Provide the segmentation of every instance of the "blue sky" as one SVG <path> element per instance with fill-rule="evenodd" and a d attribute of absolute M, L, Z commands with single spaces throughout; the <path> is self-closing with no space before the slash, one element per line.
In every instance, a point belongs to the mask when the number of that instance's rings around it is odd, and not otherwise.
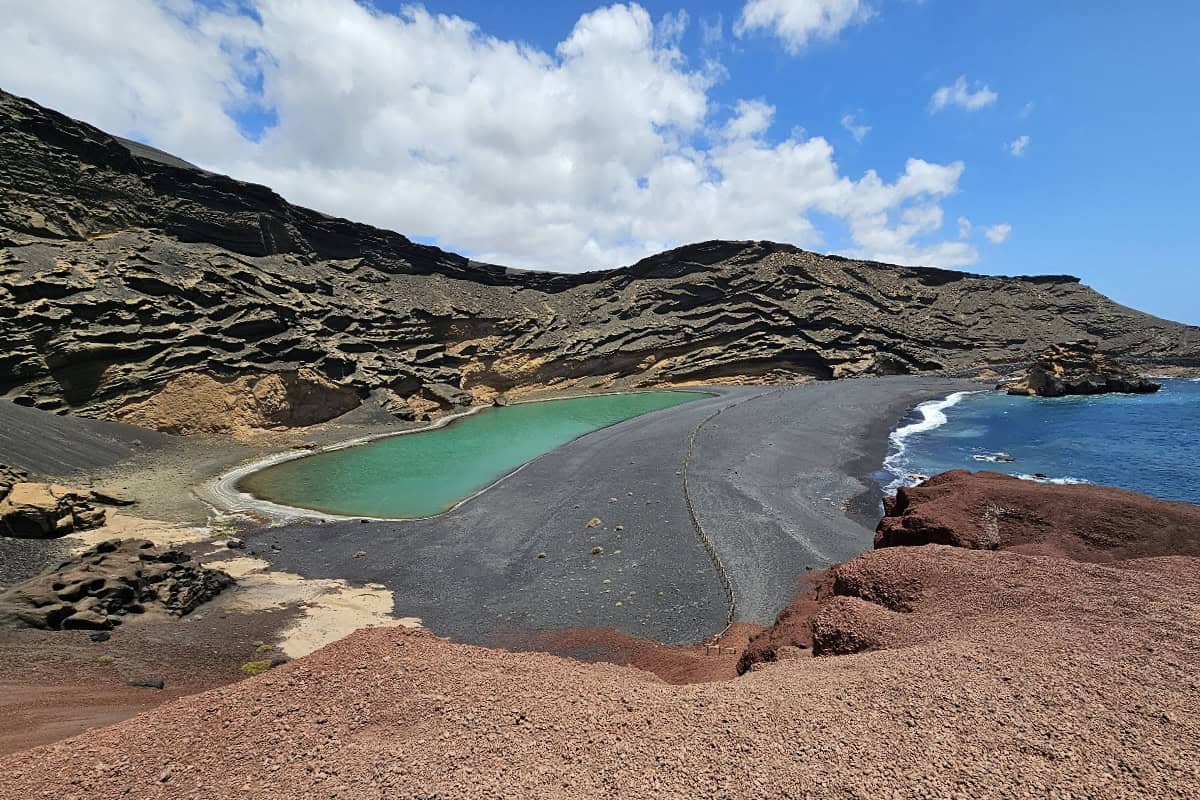
<path fill-rule="evenodd" d="M 1010 240 L 967 269 L 993 274 L 1071 273 L 1118 301 L 1177 320 L 1200 325 L 1200 4 L 1187 2 L 975 1 L 928 0 L 877 4 L 877 17 L 793 56 L 765 34 L 737 39 L 730 31 L 742 5 L 728 2 L 642 3 L 656 18 L 685 8 L 692 22 L 682 44 L 690 59 L 704 57 L 700 21 L 724 21 L 724 42 L 714 49 L 730 75 L 712 93 L 727 104 L 739 97 L 765 96 L 777 106 L 776 130 L 798 126 L 835 141 L 843 169 L 853 175 L 871 168 L 897 172 L 910 154 L 936 161 L 963 160 L 967 166 L 959 194 L 945 203 L 948 217 L 1002 219 L 1014 227 Z M 521 9 L 488 2 L 431 3 L 429 7 L 473 19 L 487 32 L 551 47 L 593 3 L 525 3 Z M 995 105 L 975 112 L 928 112 L 931 93 L 963 74 L 1000 94 Z M 872 129 L 859 144 L 840 124 L 846 113 Z M 1021 158 L 1014 158 L 1005 147 L 1022 135 L 1031 141 Z"/>
<path fill-rule="evenodd" d="M 424 16 L 401 3 L 378 2 L 370 14 L 344 0 L 309 5 L 247 0 L 235 14 L 224 4 L 133 0 L 84 15 L 55 3 L 7 9 L 16 23 L 0 39 L 0 85 L 121 133 L 134 135 L 210 167 L 273 186 L 297 202 L 385 226 L 453 250 L 508 263 L 568 269 L 624 263 L 655 249 L 709 236 L 782 239 L 815 249 L 1001 274 L 1070 273 L 1122 303 L 1174 319 L 1200 325 L 1197 236 L 1200 124 L 1198 95 L 1200 6 L 1185 2 L 959 2 L 955 0 L 756 0 L 643 4 L 428 2 Z M 800 42 L 780 15 L 806 8 L 833 16 Z M 78 87 L 33 69 L 40 57 L 89 75 Z M 961 79 L 963 103 L 934 108 L 934 94 Z M 159 47 L 115 34 L 136 23 Z M 756 2 L 767 22 L 745 24 Z"/>

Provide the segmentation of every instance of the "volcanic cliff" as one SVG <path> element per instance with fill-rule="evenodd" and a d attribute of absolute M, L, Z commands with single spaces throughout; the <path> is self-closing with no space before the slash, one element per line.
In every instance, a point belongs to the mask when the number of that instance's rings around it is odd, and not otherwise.
<path fill-rule="evenodd" d="M 0 92 L 0 371 L 0 396 L 45 409 L 124 419 L 176 432 L 304 425 L 337 416 L 367 399 L 405 418 L 518 392 L 550 388 L 631 387 L 689 382 L 829 378 L 875 373 L 954 371 L 1019 360 L 1051 343 L 1088 337 L 1129 361 L 1200 366 L 1200 330 L 1126 309 L 1066 276 L 1007 278 L 849 260 L 767 242 L 704 242 L 666 252 L 621 269 L 573 274 L 526 271 L 479 263 L 386 231 L 291 205 L 269 189 L 200 170 L 172 156 L 116 137 L 20 98 Z"/>

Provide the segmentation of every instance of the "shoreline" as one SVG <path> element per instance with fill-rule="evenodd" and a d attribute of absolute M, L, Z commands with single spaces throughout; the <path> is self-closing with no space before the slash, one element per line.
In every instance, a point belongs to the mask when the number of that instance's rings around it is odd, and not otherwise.
<path fill-rule="evenodd" d="M 626 438 L 619 430 L 633 422 L 630 432 L 642 427 L 637 417 L 585 434 L 516 468 L 435 517 L 388 519 L 357 516 L 343 517 L 254 499 L 250 504 L 244 500 L 251 497 L 232 488 L 241 477 L 270 463 L 278 463 L 317 452 L 361 445 L 380 438 L 434 430 L 490 407 L 477 407 L 464 414 L 448 415 L 424 427 L 362 433 L 363 426 L 341 426 L 323 431 L 324 438 L 345 432 L 355 434 L 330 441 L 320 449 L 292 449 L 258 457 L 223 471 L 193 487 L 195 496 L 211 510 L 208 523 L 210 531 L 225 521 L 234 525 L 234 533 L 246 540 L 250 553 L 268 559 L 271 569 L 317 579 L 336 578 L 355 584 L 373 583 L 387 585 L 398 582 L 396 577 L 377 569 L 367 569 L 363 562 L 349 559 L 335 565 L 326 553 L 326 541 L 341 551 L 354 541 L 359 543 L 349 554 L 383 552 L 391 565 L 401 565 L 404 543 L 385 539 L 412 534 L 422 551 L 436 548 L 441 528 L 450 528 L 459 545 L 466 545 L 463 534 L 473 535 L 479 517 L 509 529 L 503 537 L 512 543 L 528 537 L 529 529 L 562 528 L 565 517 L 580 516 L 568 532 L 547 535 L 541 530 L 539 550 L 562 544 L 551 540 L 606 540 L 612 544 L 590 543 L 587 548 L 604 547 L 609 557 L 630 552 L 625 529 L 656 529 L 653 534 L 668 537 L 664 552 L 677 554 L 688 567 L 663 563 L 666 559 L 650 551 L 649 543 L 639 543 L 637 569 L 652 576 L 659 569 L 682 579 L 679 573 L 694 570 L 693 576 L 673 583 L 680 601 L 669 611 L 682 621 L 683 615 L 691 615 L 690 634 L 677 624 L 662 626 L 642 618 L 636 625 L 629 624 L 629 613 L 610 615 L 610 619 L 591 619 L 581 611 L 577 624 L 589 627 L 613 627 L 635 636 L 654 638 L 657 632 L 668 645 L 698 642 L 736 620 L 768 624 L 790 596 L 791 590 L 774 589 L 773 600 L 764 600 L 760 589 L 748 590 L 757 598 L 748 604 L 749 616 L 718 614 L 721 625 L 695 624 L 713 614 L 710 597 L 734 594 L 732 606 L 738 608 L 737 589 L 719 589 L 721 583 L 746 585 L 744 566 L 722 581 L 721 573 L 727 571 L 726 561 L 741 560 L 732 542 L 717 542 L 725 529 L 736 528 L 739 521 L 725 517 L 719 506 L 729 498 L 712 500 L 728 477 L 714 474 L 714 468 L 742 457 L 758 458 L 768 452 L 774 432 L 765 430 L 753 409 L 757 405 L 766 415 L 781 414 L 780 428 L 811 432 L 829 428 L 838 416 L 853 421 L 853 425 L 841 428 L 839 434 L 820 443 L 825 455 L 814 455 L 814 449 L 791 453 L 791 459 L 775 459 L 776 468 L 798 475 L 807 473 L 829 486 L 806 497 L 806 505 L 829 507 L 815 518 L 810 507 L 795 510 L 801 525 L 808 524 L 811 530 L 793 531 L 794 525 L 786 519 L 795 490 L 793 486 L 778 486 L 778 495 L 759 498 L 761 509 L 779 513 L 781 520 L 770 533 L 779 545 L 792 552 L 792 558 L 785 560 L 788 566 L 771 568 L 776 572 L 792 570 L 791 575 L 776 575 L 775 584 L 803 578 L 804 572 L 850 557 L 870 547 L 870 532 L 880 516 L 884 488 L 876 479 L 889 450 L 889 436 L 913 408 L 967 384 L 971 381 L 930 377 L 898 377 L 828 381 L 791 385 L 733 386 L 698 386 L 685 389 L 709 396 L 667 410 L 667 415 L 653 415 L 649 429 L 658 429 L 653 417 L 660 416 L 665 428 L 664 434 L 678 454 L 661 460 L 656 452 L 647 452 L 639 433 Z M 582 526 L 590 517 L 606 517 L 612 494 L 619 494 L 613 485 L 623 479 L 626 470 L 616 465 L 643 455 L 649 459 L 647 481 L 638 481 L 640 488 L 677 494 L 677 509 L 620 509 L 619 519 L 594 530 Z M 585 485 L 600 490 L 592 501 L 592 513 L 574 513 L 583 503 L 562 504 L 527 523 L 505 519 L 511 511 L 528 505 L 526 497 L 558 492 L 573 485 Z M 706 417 L 737 407 L 752 398 L 751 409 L 716 416 L 720 426 L 738 428 L 737 443 L 723 443 L 718 452 L 691 453 L 697 462 L 684 476 L 684 464 L 691 450 L 704 445 L 704 420 L 670 422 L 684 409 L 694 409 Z M 602 464 L 611 463 L 611 469 L 586 469 L 563 475 L 554 463 L 565 462 L 581 467 L 575 452 L 585 440 L 606 440 L 593 457 Z M 461 633 L 455 625 L 439 625 L 437 620 L 445 615 L 406 607 L 406 597 L 396 596 L 396 615 L 425 618 L 434 630 L 452 634 Z M 572 553 L 568 563 L 582 572 L 587 581 L 571 580 L 566 566 L 551 578 L 555 585 L 588 583 L 597 565 Z M 545 630 L 570 626 L 577 620 L 558 618 L 548 625 L 544 608 L 533 615 L 539 621 L 527 630 Z M 422 584 L 421 557 L 416 565 L 396 570 L 409 578 L 407 585 Z M 844 541 L 830 549 L 817 541 L 812 546 L 795 540 L 834 536 Z M 528 617 L 527 603 L 515 602 L 510 595 L 507 599 L 515 605 L 512 623 Z M 500 547 L 491 553 L 500 561 L 510 561 L 515 554 Z M 172 450 L 190 451 L 190 441 L 172 441 Z M 689 489 L 701 495 L 698 510 L 685 495 Z M 223 554 L 219 551 L 202 554 L 218 567 Z M 635 581 L 634 593 L 647 588 L 652 578 Z M 804 398 L 821 397 L 820 408 L 810 409 Z M 716 593 L 695 590 L 713 580 Z M 481 626 L 475 626 L 467 640 L 479 640 Z M 496 631 L 511 630 L 507 619 L 495 625 Z M 666 499 L 647 499 L 643 503 L 669 505 Z M 488 581 L 499 594 L 505 594 L 499 581 Z M 847 403 L 837 402 L 842 395 L 860 398 Z M 480 512 L 465 513 L 471 504 L 480 505 Z M 785 509 L 774 510 L 776 499 L 785 501 Z M 767 564 L 773 559 L 761 552 L 757 558 Z M 534 586 L 542 581 L 538 576 L 527 576 Z M 509 482 L 516 491 L 498 492 Z M 666 589 L 655 589 L 656 596 L 666 596 Z M 545 402 L 547 398 L 536 398 L 521 402 Z M 498 493 L 494 502 L 487 497 L 492 493 Z M 587 595 L 586 589 L 577 588 L 578 594 Z M 139 495 L 139 487 L 132 486 L 132 492 Z M 699 484 L 684 488 L 684 482 Z M 399 525 L 409 530 L 401 535 Z M 567 600 L 560 589 L 559 600 Z M 437 571 L 445 570 L 445 564 L 436 567 Z M 769 395 L 774 401 L 762 402 Z M 522 584 L 521 591 L 532 588 Z M 772 481 L 765 475 L 767 487 Z M 298 549 L 308 555 L 297 555 Z"/>
<path fill-rule="evenodd" d="M 722 387 L 718 397 L 674 407 L 668 414 L 646 415 L 585 435 L 538 458 L 473 501 L 431 519 L 390 522 L 331 521 L 316 525 L 299 522 L 248 535 L 247 544 L 277 569 L 314 577 L 383 584 L 395 592 L 397 614 L 421 618 L 436 634 L 485 646 L 516 630 L 539 631 L 579 627 L 606 628 L 668 644 L 692 644 L 724 628 L 729 620 L 719 573 L 694 530 L 683 485 L 683 467 L 692 431 L 720 407 L 726 410 L 697 435 L 687 482 L 695 514 L 733 585 L 739 622 L 769 623 L 791 597 L 802 574 L 868 550 L 875 521 L 846 515 L 856 495 L 881 495 L 872 477 L 886 454 L 887 434 L 914 404 L 972 383 L 938 378 L 898 377 L 784 386 Z M 765 514 L 774 517 L 751 538 L 743 530 L 747 521 Z M 491 619 L 480 618 L 479 607 L 491 610 Z"/>
<path fill-rule="evenodd" d="M 1162 376 L 1161 391 L 1150 393 L 1109 392 L 1048 397 L 1009 396 L 1001 389 L 958 392 L 943 399 L 919 404 L 907 424 L 894 431 L 884 469 L 891 479 L 887 492 L 919 483 L 918 479 L 953 470 L 997 472 L 1027 481 L 1057 485 L 1090 485 L 1123 487 L 1165 500 L 1198 503 L 1200 498 L 1179 476 L 1200 443 L 1188 433 L 1196 428 L 1196 378 Z M 1124 454 L 1119 469 L 1112 457 L 1114 448 Z M 1124 444 L 1144 440 L 1159 443 L 1154 447 Z"/>
<path fill-rule="evenodd" d="M 319 447 L 295 449 L 269 455 L 239 466 L 195 487 L 196 495 L 218 514 L 262 514 L 272 519 L 286 522 L 308 519 L 327 521 L 343 521 L 366 520 L 382 522 L 397 522 L 432 519 L 451 512 L 519 472 L 526 466 L 556 449 L 567 445 L 580 437 L 625 421 L 621 420 L 581 434 L 499 475 L 495 479 L 436 514 L 414 517 L 387 517 L 362 514 L 339 514 L 298 506 L 291 506 L 261 498 L 239 489 L 238 484 L 249 475 L 276 465 L 328 452 L 363 446 L 388 438 L 434 431 L 448 426 L 462 419 L 498 407 L 494 405 L 479 405 L 459 413 L 444 415 L 424 426 L 401 430 L 363 435 Z M 597 396 L 622 395 L 667 391 L 694 394 L 699 398 L 717 394 L 698 388 L 681 389 L 645 389 L 625 391 L 611 391 L 514 400 L 508 406 L 569 400 Z"/>
<path fill-rule="evenodd" d="M 866 488 L 852 499 L 846 511 L 847 515 L 864 527 L 873 530 L 883 512 L 883 500 L 893 489 L 879 480 L 880 475 L 889 473 L 887 465 L 895 444 L 893 437 L 905 427 L 904 421 L 923 406 L 939 402 L 939 398 L 929 398 L 903 408 L 898 406 L 888 410 L 895 413 L 888 415 L 881 415 L 869 424 L 868 431 L 864 437 L 867 444 L 864 454 L 859 458 L 846 462 L 843 466 L 848 473 L 859 478 L 866 484 Z M 970 394 L 970 391 L 954 391 L 940 399 L 945 400 L 956 394 Z"/>

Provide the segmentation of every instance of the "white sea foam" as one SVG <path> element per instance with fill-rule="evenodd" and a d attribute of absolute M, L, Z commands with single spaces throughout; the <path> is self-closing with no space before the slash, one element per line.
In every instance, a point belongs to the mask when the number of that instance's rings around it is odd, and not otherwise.
<path fill-rule="evenodd" d="M 883 469 L 894 477 L 885 489 L 889 493 L 908 482 L 908 476 L 906 453 L 906 440 L 913 435 L 933 430 L 946 424 L 948 420 L 945 411 L 961 402 L 963 398 L 980 392 L 968 391 L 954 393 L 943 399 L 924 402 L 916 407 L 915 411 L 921 415 L 919 420 L 900 427 L 889 435 L 890 452 L 884 462 Z"/>
<path fill-rule="evenodd" d="M 978 462 L 993 463 L 1009 463 L 1017 460 L 1010 454 L 1003 452 L 996 453 L 973 454 L 972 459 Z"/>
<path fill-rule="evenodd" d="M 1015 477 L 1025 480 L 1042 483 L 1061 485 L 1079 485 L 1090 484 L 1091 482 L 1085 479 L 1072 477 L 1042 477 L 1030 474 L 1017 474 Z"/>

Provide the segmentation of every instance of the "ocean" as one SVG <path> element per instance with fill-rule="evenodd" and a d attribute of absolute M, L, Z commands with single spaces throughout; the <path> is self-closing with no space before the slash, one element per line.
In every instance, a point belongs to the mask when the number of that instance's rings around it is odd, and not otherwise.
<path fill-rule="evenodd" d="M 1161 498 L 1200 504 L 1200 379 L 1161 379 L 1163 388 L 1153 395 L 1101 395 L 1049 399 L 1012 396 L 997 391 L 963 392 L 918 406 L 891 435 L 890 451 L 878 479 L 888 490 L 951 469 L 992 470 L 1026 478 L 1059 483 L 1089 483 L 1123 487 Z"/>

